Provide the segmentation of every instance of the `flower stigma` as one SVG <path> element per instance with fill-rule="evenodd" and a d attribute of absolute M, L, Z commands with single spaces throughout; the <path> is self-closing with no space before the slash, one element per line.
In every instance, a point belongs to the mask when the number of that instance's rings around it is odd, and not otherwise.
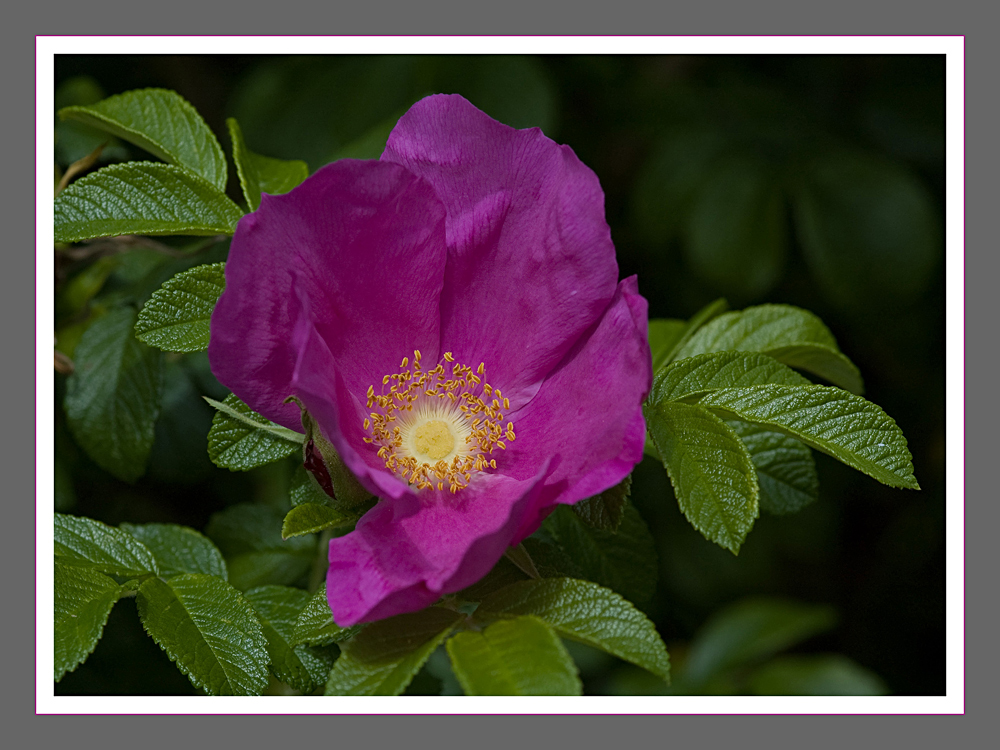
<path fill-rule="evenodd" d="M 371 435 L 363 440 L 374 447 L 388 469 L 419 489 L 446 489 L 453 494 L 468 486 L 475 474 L 497 467 L 496 459 L 490 457 L 495 449 L 506 450 L 506 442 L 515 440 L 514 425 L 505 418 L 510 409 L 509 399 L 483 379 L 486 364 L 482 363 L 475 369 L 455 361 L 451 352 L 446 352 L 435 368 L 422 370 L 420 350 L 414 350 L 412 367 L 407 356 L 402 359 L 399 372 L 383 376 L 381 393 L 376 393 L 374 386 L 368 386 L 367 407 L 372 410 L 362 426 Z"/>

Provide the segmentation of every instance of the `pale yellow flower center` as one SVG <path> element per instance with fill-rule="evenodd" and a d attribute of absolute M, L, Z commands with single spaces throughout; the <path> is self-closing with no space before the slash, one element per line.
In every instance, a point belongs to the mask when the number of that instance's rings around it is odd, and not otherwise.
<path fill-rule="evenodd" d="M 482 379 L 486 365 L 482 362 L 475 371 L 467 365 L 456 363 L 450 351 L 444 354 L 444 362 L 429 370 L 422 370 L 420 352 L 415 350 L 412 368 L 408 368 L 409 358 L 403 357 L 399 373 L 383 376 L 382 393 L 377 394 L 371 385 L 366 393 L 368 409 L 376 408 L 364 421 L 364 429 L 370 433 L 364 440 L 375 447 L 389 469 L 419 489 L 447 489 L 454 494 L 468 485 L 476 473 L 497 468 L 496 459 L 487 457 L 496 449 L 506 450 L 506 442 L 515 440 L 513 424 L 505 418 L 510 406 L 509 399 Z"/>

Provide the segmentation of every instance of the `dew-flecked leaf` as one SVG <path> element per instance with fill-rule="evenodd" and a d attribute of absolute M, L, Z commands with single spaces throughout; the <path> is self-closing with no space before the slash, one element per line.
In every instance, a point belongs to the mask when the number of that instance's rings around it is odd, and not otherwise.
<path fill-rule="evenodd" d="M 55 242 L 75 242 L 94 238 L 129 234 L 146 235 L 167 235 L 174 234 L 201 235 L 232 234 L 243 212 L 226 195 L 196 175 L 171 165 L 149 162 L 130 162 L 109 166 L 76 180 L 56 197 L 54 205 Z"/>
<path fill-rule="evenodd" d="M 135 329 L 136 337 L 145 343 L 165 351 L 192 352 L 207 350 L 209 342 L 209 324 L 215 305 L 225 286 L 224 262 L 197 266 L 174 276 L 166 282 L 153 294 L 140 311 Z"/>
<path fill-rule="evenodd" d="M 889 486 L 919 490 L 906 440 L 896 423 L 878 406 L 858 396 L 834 387 L 816 386 L 799 387 L 780 385 L 761 385 L 756 387 L 724 389 L 709 393 L 698 404 L 726 418 L 752 422 L 782 431 Z"/>
<path fill-rule="evenodd" d="M 334 622 L 326 593 L 326 585 L 325 580 L 318 590 L 312 595 L 299 614 L 294 625 L 290 643 L 294 645 L 303 644 L 314 646 L 322 646 L 346 640 L 358 633 L 365 626 L 357 625 L 347 628 L 341 628 Z"/>
<path fill-rule="evenodd" d="M 191 528 L 173 524 L 154 523 L 139 525 L 124 523 L 119 528 L 130 534 L 152 552 L 161 576 L 170 576 L 186 573 L 197 573 L 217 576 L 226 581 L 227 571 L 222 554 L 208 538 Z"/>
<path fill-rule="evenodd" d="M 768 430 L 758 425 L 739 421 L 726 421 L 746 445 L 757 471 L 760 495 L 759 501 L 761 510 L 778 515 L 797 512 L 818 499 L 819 482 L 811 450 L 801 442 L 783 433 Z"/>
<path fill-rule="evenodd" d="M 296 443 L 292 438 L 296 433 L 274 424 L 254 411 L 233 394 L 229 394 L 220 406 L 218 402 L 208 401 L 217 409 L 208 437 L 208 450 L 210 458 L 217 466 L 235 471 L 244 471 L 276 461 L 301 451 L 301 435 Z M 290 438 L 283 437 L 286 432 Z"/>
<path fill-rule="evenodd" d="M 325 683 L 334 661 L 323 650 L 291 645 L 297 618 L 310 599 L 309 593 L 301 589 L 269 585 L 247 591 L 244 596 L 253 605 L 261 622 L 266 640 L 272 673 L 279 679 L 303 693 L 311 692 Z"/>
<path fill-rule="evenodd" d="M 267 684 L 267 642 L 261 625 L 251 604 L 232 586 L 218 577 L 199 574 L 183 574 L 164 581 L 159 578 L 149 578 L 138 588 L 137 603 L 139 616 L 146 631 L 188 677 L 194 686 L 214 695 L 260 695 Z"/>
<path fill-rule="evenodd" d="M 648 402 L 655 404 L 668 401 L 695 401 L 705 393 L 722 388 L 742 387 L 770 383 L 789 385 L 809 385 L 810 381 L 767 355 L 734 351 L 704 354 L 677 360 L 656 375 Z"/>
<path fill-rule="evenodd" d="M 436 607 L 431 607 L 419 612 L 400 615 L 370 624 L 355 637 L 341 645 L 342 653 L 331 671 L 325 691 L 327 695 L 398 695 L 404 690 L 433 652 L 448 636 L 465 616 L 459 613 Z"/>
<path fill-rule="evenodd" d="M 697 683 L 705 681 L 730 668 L 762 660 L 832 628 L 836 620 L 835 611 L 828 606 L 776 599 L 752 599 L 739 602 L 715 614 L 697 635 L 692 643 L 685 666 L 684 676 L 685 682 Z"/>
<path fill-rule="evenodd" d="M 645 669 L 665 680 L 670 680 L 669 658 L 664 644 L 653 624 L 644 614 L 615 592 L 590 582 L 563 578 L 553 578 L 515 583 L 487 597 L 476 611 L 476 619 L 510 618 L 525 615 L 534 615 L 554 628 L 560 635 L 595 647 Z"/>
<path fill-rule="evenodd" d="M 148 88 L 125 92 L 90 105 L 65 107 L 59 111 L 60 118 L 76 120 L 118 136 L 170 163 L 190 170 L 221 191 L 226 189 L 227 167 L 224 155 L 216 138 L 194 107 L 176 92 L 163 89 Z"/>
<path fill-rule="evenodd" d="M 677 353 L 678 360 L 706 353 L 733 350 L 764 353 L 789 366 L 798 368 L 822 377 L 834 384 L 856 393 L 863 393 L 863 381 L 857 368 L 839 349 L 833 335 L 817 316 L 806 310 L 789 305 L 765 304 L 722 314 L 707 323 L 691 337 Z"/>
<path fill-rule="evenodd" d="M 121 585 L 99 571 L 55 563 L 54 570 L 54 678 L 58 682 L 68 672 L 72 671 L 92 653 L 101 636 L 111 610 L 119 597 Z"/>
<path fill-rule="evenodd" d="M 57 564 L 90 569 L 109 575 L 132 578 L 159 572 L 153 553 L 142 543 L 123 530 L 108 526 L 93 519 L 56 513 L 54 517 L 54 553 Z"/>
<path fill-rule="evenodd" d="M 597 495 L 579 502 L 571 506 L 573 511 L 591 527 L 612 531 L 617 530 L 623 520 L 631 485 L 631 475 L 628 475 L 622 482 Z"/>
<path fill-rule="evenodd" d="M 226 122 L 233 148 L 233 155 L 244 196 L 251 211 L 255 211 L 261 203 L 261 192 L 274 195 L 288 192 L 308 177 L 308 167 L 304 161 L 293 160 L 289 161 L 262 156 L 254 153 L 247 148 L 240 126 L 235 118 L 228 118 Z"/>
<path fill-rule="evenodd" d="M 64 404 L 69 427 L 76 441 L 99 466 L 125 481 L 134 481 L 145 472 L 154 437 L 155 423 L 160 411 L 163 386 L 162 353 L 134 339 L 133 331 L 136 315 L 133 309 L 125 307 L 113 309 L 93 323 L 83 335 L 74 352 L 75 371 L 68 379 Z"/>
<path fill-rule="evenodd" d="M 454 672 L 466 695 L 582 695 L 582 686 L 576 666 L 557 635 L 541 620 L 532 616 L 520 616 L 513 619 L 495 622 L 480 632 L 467 631 L 457 634 L 445 644 Z"/>
<path fill-rule="evenodd" d="M 755 467 L 747 448 L 730 426 L 701 406 L 665 401 L 646 405 L 645 411 L 648 428 L 669 475 L 681 510 L 695 528 L 707 538 L 737 554 L 759 513 L 759 492 Z"/>
<path fill-rule="evenodd" d="M 646 524 L 634 506 L 628 502 L 623 509 L 623 520 L 616 532 L 591 528 L 567 507 L 561 506 L 544 521 L 544 528 L 568 554 L 584 577 L 616 591 L 629 600 L 641 604 L 647 603 L 655 592 L 658 569 L 655 542 Z"/>

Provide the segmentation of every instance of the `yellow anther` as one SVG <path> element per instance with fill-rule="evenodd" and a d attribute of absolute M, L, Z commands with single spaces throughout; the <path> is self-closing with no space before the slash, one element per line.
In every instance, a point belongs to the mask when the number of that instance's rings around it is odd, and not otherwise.
<path fill-rule="evenodd" d="M 400 368 L 406 367 L 409 361 L 408 357 L 404 357 L 401 363 Z"/>
<path fill-rule="evenodd" d="M 369 419 L 365 417 L 364 421 L 363 426 L 364 424 L 364 429 L 369 429 L 370 425 L 371 424 Z"/>
<path fill-rule="evenodd" d="M 505 409 L 509 410 L 510 406 L 509 399 L 505 397 L 503 400 L 503 404 Z"/>
<path fill-rule="evenodd" d="M 448 362 L 453 362 L 454 358 L 451 352 L 445 352 L 443 356 L 444 356 L 444 359 Z"/>
<path fill-rule="evenodd" d="M 483 362 L 481 362 L 478 367 L 476 372 L 480 375 L 484 374 L 484 370 L 485 366 Z"/>

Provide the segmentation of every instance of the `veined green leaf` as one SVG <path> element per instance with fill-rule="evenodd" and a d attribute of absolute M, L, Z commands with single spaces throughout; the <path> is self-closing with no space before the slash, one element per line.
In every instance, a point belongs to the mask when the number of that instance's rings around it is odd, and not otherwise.
<path fill-rule="evenodd" d="M 659 363 L 660 368 L 673 362 L 688 340 L 704 325 L 727 310 L 728 304 L 725 299 L 720 298 L 703 307 L 687 321 L 683 330 L 670 332 L 669 342 L 659 341 L 661 348 L 654 356 Z M 662 334 L 669 333 L 665 329 L 658 332 Z M 658 368 L 654 366 L 654 375 Z"/>
<path fill-rule="evenodd" d="M 198 266 L 175 275 L 154 293 L 140 311 L 135 328 L 136 336 L 140 341 L 165 351 L 192 352 L 206 350 L 209 342 L 209 327 L 211 316 L 219 297 L 225 289 L 224 262 Z"/>
<path fill-rule="evenodd" d="M 684 683 L 701 683 L 733 667 L 759 661 L 833 627 L 836 619 L 834 611 L 827 606 L 773 599 L 754 599 L 740 602 L 714 615 L 694 639 L 685 666 Z"/>
<path fill-rule="evenodd" d="M 121 586 L 109 577 L 95 570 L 65 565 L 57 562 L 54 568 L 55 603 L 54 626 L 54 679 L 58 682 L 67 672 L 71 672 L 91 654 L 101 636 L 111 610 L 119 597 Z"/>
<path fill-rule="evenodd" d="M 582 695 L 582 687 L 575 664 L 558 637 L 542 620 L 529 615 L 496 622 L 481 632 L 463 632 L 450 639 L 446 645 L 454 673 L 467 695 Z"/>
<path fill-rule="evenodd" d="M 357 521 L 357 516 L 348 515 L 330 506 L 311 503 L 307 503 L 292 508 L 285 516 L 282 525 L 282 538 L 287 539 L 291 537 L 320 532 L 328 528 L 337 528 L 351 525 Z"/>
<path fill-rule="evenodd" d="M 737 554 L 759 513 L 759 493 L 755 467 L 747 448 L 734 431 L 716 416 L 700 406 L 664 401 L 647 405 L 645 411 L 648 428 L 669 475 L 681 510 L 691 523 L 707 538 Z"/>
<path fill-rule="evenodd" d="M 742 387 L 770 383 L 777 383 L 785 385 L 811 385 L 807 379 L 767 355 L 730 351 L 700 355 L 675 361 L 656 375 L 648 401 L 651 405 L 671 401 L 694 401 L 706 393 L 722 388 Z"/>
<path fill-rule="evenodd" d="M 835 338 L 817 316 L 803 309 L 787 305 L 766 304 L 725 313 L 709 322 L 690 338 L 677 354 L 678 359 L 714 352 L 733 350 L 764 353 L 789 366 L 798 368 L 822 377 L 839 386 L 856 393 L 863 393 L 863 381 L 857 368 L 838 348 Z"/>
<path fill-rule="evenodd" d="M 75 350 L 75 371 L 68 379 L 64 405 L 70 430 L 78 443 L 98 465 L 125 481 L 133 481 L 144 473 L 154 438 L 154 426 L 160 410 L 163 382 L 161 353 L 136 340 L 134 336 L 135 312 L 130 308 L 118 308 L 110 311 L 92 324 L 83 335 Z"/>
<path fill-rule="evenodd" d="M 209 539 L 193 529 L 179 525 L 155 523 L 140 525 L 124 523 L 119 528 L 130 534 L 153 553 L 159 573 L 163 576 L 171 576 L 183 573 L 198 573 L 216 576 L 226 581 L 227 575 L 225 563 L 221 553 Z"/>
<path fill-rule="evenodd" d="M 688 322 L 677 319 L 651 319 L 649 323 L 648 338 L 652 356 L 652 367 L 654 374 L 664 365 L 668 363 L 668 357 L 683 337 L 688 327 Z"/>
<path fill-rule="evenodd" d="M 192 105 L 174 91 L 162 89 L 148 88 L 121 93 L 91 105 L 66 107 L 59 111 L 59 118 L 76 120 L 118 136 L 166 161 L 194 172 L 221 191 L 226 190 L 227 166 L 220 144 L 205 122 Z"/>
<path fill-rule="evenodd" d="M 780 432 L 771 431 L 761 426 L 739 421 L 726 421 L 727 425 L 733 429 L 747 447 L 757 471 L 760 495 L 759 502 L 762 510 L 779 515 L 797 512 L 817 499 L 819 486 L 815 463 L 810 449 L 799 441 Z"/>
<path fill-rule="evenodd" d="M 208 449 L 210 458 L 217 466 L 235 471 L 244 471 L 276 461 L 301 451 L 301 435 L 271 422 L 255 412 L 232 393 L 222 403 L 206 398 L 207 402 L 218 410 L 213 419 L 213 424 L 208 435 Z"/>
<path fill-rule="evenodd" d="M 56 562 L 67 566 L 87 568 L 106 574 L 126 578 L 138 577 L 159 572 L 152 552 L 144 545 L 125 531 L 111 527 L 93 519 L 56 513 L 54 517 L 54 553 Z"/>
<path fill-rule="evenodd" d="M 567 507 L 561 506 L 545 520 L 544 527 L 572 559 L 584 577 L 616 591 L 628 599 L 641 604 L 648 602 L 655 592 L 658 568 L 655 544 L 647 526 L 633 506 L 627 503 L 623 509 L 623 520 L 616 532 L 589 527 Z"/>
<path fill-rule="evenodd" d="M 496 592 L 485 599 L 475 613 L 476 620 L 485 620 L 533 615 L 547 623 L 563 636 L 595 647 L 645 669 L 665 680 L 669 680 L 669 659 L 664 645 L 652 622 L 629 602 L 616 593 L 591 582 L 553 578 L 515 583 Z"/>
<path fill-rule="evenodd" d="M 129 234 L 148 235 L 182 234 L 195 235 L 232 234 L 243 212 L 223 193 L 197 176 L 179 167 L 151 162 L 131 162 L 123 164 L 112 165 L 87 175 L 71 184 L 56 197 L 54 205 L 55 242 L 75 242 L 88 239 Z"/>
<path fill-rule="evenodd" d="M 206 534 L 219 548 L 225 557 L 230 581 L 237 589 L 244 590 L 268 584 L 295 585 L 311 567 L 315 556 L 316 542 L 315 537 L 297 537 L 283 540 L 281 536 L 282 512 L 270 506 L 242 502 L 213 515 L 205 529 Z"/>
<path fill-rule="evenodd" d="M 308 177 L 308 168 L 305 162 L 296 160 L 290 161 L 276 159 L 255 154 L 247 148 L 240 126 L 235 118 L 228 118 L 226 122 L 233 147 L 233 155 L 244 196 L 251 211 L 255 211 L 261 203 L 261 193 L 280 194 L 288 192 Z"/>
<path fill-rule="evenodd" d="M 341 628 L 334 622 L 326 593 L 326 585 L 325 581 L 320 587 L 310 598 L 299 614 L 295 622 L 290 642 L 292 645 L 305 644 L 315 646 L 322 646 L 346 640 L 357 634 L 364 626 L 358 625 L 347 628 Z"/>
<path fill-rule="evenodd" d="M 620 525 L 624 516 L 631 485 L 631 475 L 628 475 L 622 482 L 597 495 L 579 502 L 571 506 L 572 510 L 591 527 L 611 531 L 616 531 Z"/>
<path fill-rule="evenodd" d="M 269 585 L 246 591 L 245 597 L 254 607 L 261 622 L 266 640 L 272 673 L 279 679 L 303 693 L 311 692 L 324 683 L 334 662 L 333 658 L 324 650 L 292 645 L 292 638 L 297 618 L 310 599 L 306 591 L 294 588 Z"/>
<path fill-rule="evenodd" d="M 369 625 L 354 638 L 341 645 L 342 653 L 330 674 L 326 689 L 326 695 L 398 695 L 404 690 L 433 652 L 464 618 L 463 614 L 436 607 L 431 607 L 419 612 L 400 615 Z"/>
<path fill-rule="evenodd" d="M 215 576 L 192 574 L 183 574 L 164 581 L 159 578 L 149 578 L 138 588 L 137 603 L 139 616 L 146 631 L 189 678 L 193 685 L 213 695 L 260 695 L 267 684 L 267 642 L 261 625 L 250 603 L 228 583 Z"/>
<path fill-rule="evenodd" d="M 710 393 L 699 402 L 700 406 L 727 418 L 753 422 L 784 432 L 889 486 L 913 489 L 919 489 L 905 437 L 894 421 L 878 406 L 860 397 L 834 387 L 818 386 L 797 387 L 784 385 L 761 385 L 756 387 L 724 389 Z"/>

